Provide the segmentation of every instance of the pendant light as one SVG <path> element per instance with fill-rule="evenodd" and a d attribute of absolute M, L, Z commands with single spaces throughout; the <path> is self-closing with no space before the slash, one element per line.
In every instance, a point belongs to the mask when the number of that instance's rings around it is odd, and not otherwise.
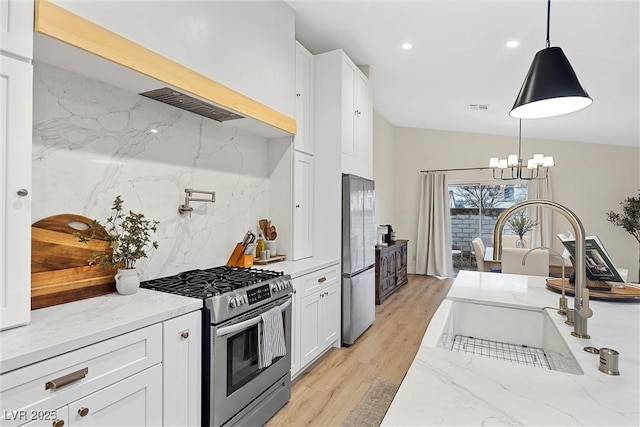
<path fill-rule="evenodd" d="M 577 111 L 590 105 L 593 101 L 581 85 L 571 65 L 560 47 L 550 47 L 549 31 L 550 21 L 550 0 L 548 0 L 547 19 L 546 48 L 536 53 L 513 107 L 509 114 L 510 116 L 521 119 L 552 117 Z"/>

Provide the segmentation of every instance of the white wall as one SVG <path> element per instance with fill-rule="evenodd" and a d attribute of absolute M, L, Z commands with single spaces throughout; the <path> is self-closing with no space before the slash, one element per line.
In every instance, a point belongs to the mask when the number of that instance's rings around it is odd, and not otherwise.
<path fill-rule="evenodd" d="M 395 175 L 394 177 L 395 161 L 394 128 L 383 116 L 374 111 L 373 130 L 373 169 L 375 185 L 375 221 L 377 225 L 386 224 L 395 225 L 394 190 Z"/>
<path fill-rule="evenodd" d="M 582 222 L 588 235 L 597 234 L 602 240 L 617 266 L 627 268 L 630 280 L 638 280 L 638 245 L 635 239 L 621 229 L 614 226 L 606 220 L 606 213 L 610 210 L 620 211 L 619 202 L 628 197 L 637 195 L 639 178 L 638 160 L 640 155 L 638 147 L 631 147 L 562 141 L 536 140 L 522 137 L 523 158 L 530 158 L 534 151 L 554 155 L 556 165 L 552 170 L 552 180 L 554 200 L 575 212 Z M 398 127 L 394 129 L 395 147 L 395 228 L 399 238 L 409 238 L 409 270 L 415 272 L 415 258 L 417 225 L 421 170 L 488 166 L 489 156 L 504 156 L 517 151 L 517 139 L 510 137 Z M 491 181 L 491 171 L 452 172 L 448 175 L 450 182 Z M 569 223 L 557 213 L 554 217 L 554 227 L 558 233 L 570 229 Z"/>

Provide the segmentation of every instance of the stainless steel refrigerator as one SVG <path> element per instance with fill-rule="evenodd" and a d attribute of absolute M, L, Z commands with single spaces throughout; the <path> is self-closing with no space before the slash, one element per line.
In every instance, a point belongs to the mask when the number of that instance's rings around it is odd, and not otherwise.
<path fill-rule="evenodd" d="M 347 346 L 352 345 L 355 341 L 375 320 L 375 252 L 376 230 L 374 215 L 374 181 L 353 175 L 345 174 L 342 178 L 342 329 L 342 344 Z"/>

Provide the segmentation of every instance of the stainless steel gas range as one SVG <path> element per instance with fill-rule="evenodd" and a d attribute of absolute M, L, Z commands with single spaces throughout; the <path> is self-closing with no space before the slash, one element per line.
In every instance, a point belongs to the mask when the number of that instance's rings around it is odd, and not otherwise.
<path fill-rule="evenodd" d="M 262 425 L 287 403 L 290 397 L 291 340 L 292 322 L 291 299 L 292 285 L 290 276 L 274 271 L 223 266 L 207 269 L 189 271 L 172 276 L 142 282 L 140 287 L 203 299 L 204 303 L 203 313 L 202 426 Z M 287 353 L 274 359 L 269 366 L 260 368 L 258 362 L 262 315 L 275 307 L 279 307 L 281 312 Z"/>

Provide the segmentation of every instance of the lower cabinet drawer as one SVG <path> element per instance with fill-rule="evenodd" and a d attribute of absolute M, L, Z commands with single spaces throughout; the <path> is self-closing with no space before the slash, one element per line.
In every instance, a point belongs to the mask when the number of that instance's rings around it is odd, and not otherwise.
<path fill-rule="evenodd" d="M 338 282 L 339 274 L 339 265 L 329 267 L 310 273 L 299 278 L 295 279 L 294 286 L 300 283 L 301 289 L 296 290 L 301 293 L 301 298 L 303 298 L 318 291 L 322 288 L 331 284 Z"/>
<path fill-rule="evenodd" d="M 21 420 L 11 414 L 27 415 L 40 411 L 55 410 L 71 402 L 133 375 L 162 361 L 162 324 L 157 324 L 85 347 L 0 375 L 0 399 L 3 409 L 0 420 L 2 425 L 13 426 L 21 425 L 30 420 Z"/>

